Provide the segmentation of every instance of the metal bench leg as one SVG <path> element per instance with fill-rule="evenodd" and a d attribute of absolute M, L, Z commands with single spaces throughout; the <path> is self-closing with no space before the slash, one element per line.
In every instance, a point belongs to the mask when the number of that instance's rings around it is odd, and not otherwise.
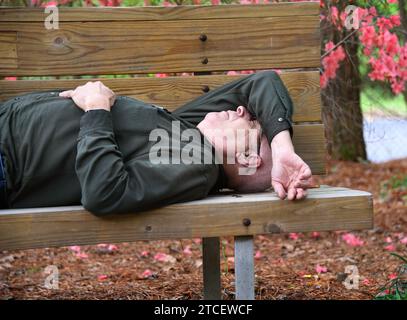
<path fill-rule="evenodd" d="M 203 238 L 202 244 L 203 246 L 203 271 L 204 293 L 204 300 L 221 300 L 221 286 L 220 263 L 220 241 L 219 237 L 211 237 L 209 238 Z"/>
<path fill-rule="evenodd" d="M 254 263 L 253 240 L 253 236 L 235 236 L 235 275 L 236 297 L 237 300 L 254 300 Z"/>

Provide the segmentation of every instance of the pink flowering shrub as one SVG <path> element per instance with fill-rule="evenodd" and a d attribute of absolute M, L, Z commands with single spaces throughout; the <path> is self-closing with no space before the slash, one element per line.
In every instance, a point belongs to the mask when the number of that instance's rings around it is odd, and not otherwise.
<path fill-rule="evenodd" d="M 390 85 L 391 89 L 394 94 L 398 94 L 403 93 L 407 79 L 407 43 L 401 44 L 402 37 L 399 38 L 395 30 L 401 23 L 399 14 L 390 14 L 386 16 L 378 14 L 375 5 L 368 8 L 358 8 L 356 11 L 356 16 L 359 22 L 359 28 L 356 33 L 361 45 L 362 52 L 368 59 L 368 64 L 369 70 L 368 76 L 371 81 L 380 81 Z M 321 87 L 326 87 L 330 79 L 335 78 L 336 71 L 339 67 L 339 63 L 346 58 L 342 43 L 336 43 L 328 42 L 325 47 L 326 56 L 322 60 L 324 71 L 321 77 Z M 321 16 L 321 20 L 328 20 L 337 30 L 342 31 L 345 29 L 345 24 L 347 17 L 344 7 L 340 10 L 337 6 L 331 5 L 327 14 Z M 388 1 L 388 3 L 397 3 L 397 1 Z M 325 7 L 324 1 L 320 6 Z M 353 32 L 352 28 L 348 33 Z"/>

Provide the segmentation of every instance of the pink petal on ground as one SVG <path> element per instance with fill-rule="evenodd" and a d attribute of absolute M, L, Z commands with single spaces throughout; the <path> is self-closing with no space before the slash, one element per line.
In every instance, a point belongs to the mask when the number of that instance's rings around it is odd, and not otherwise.
<path fill-rule="evenodd" d="M 141 274 L 142 279 L 143 278 L 148 278 L 152 276 L 153 274 L 153 272 L 151 270 L 147 269 Z"/>
<path fill-rule="evenodd" d="M 298 240 L 299 236 L 298 233 L 290 233 L 289 236 L 290 239 L 294 240 Z"/>
<path fill-rule="evenodd" d="M 396 249 L 395 245 L 394 244 L 390 244 L 384 247 L 384 249 L 388 251 L 395 251 Z"/>
<path fill-rule="evenodd" d="M 392 280 L 397 278 L 398 277 L 396 273 L 393 273 L 389 275 L 388 278 L 388 279 Z"/>
<path fill-rule="evenodd" d="M 328 268 L 324 266 L 320 266 L 319 263 L 316 267 L 316 269 L 315 269 L 318 274 L 322 273 L 326 273 L 328 269 L 326 269 Z"/>
<path fill-rule="evenodd" d="M 157 253 L 154 257 L 155 260 L 162 262 L 168 262 L 172 263 L 176 262 L 176 260 L 173 256 L 163 253 Z"/>
<path fill-rule="evenodd" d="M 83 252 L 77 252 L 75 255 L 76 257 L 82 259 L 86 259 L 88 258 L 88 254 L 87 254 Z"/>
<path fill-rule="evenodd" d="M 109 244 L 107 248 L 108 250 L 112 252 L 113 251 L 117 251 L 118 249 L 118 247 L 117 246 L 113 244 Z"/>
<path fill-rule="evenodd" d="M 405 237 L 401 239 L 400 238 L 400 243 L 405 244 L 407 244 L 407 236 Z"/>
<path fill-rule="evenodd" d="M 254 257 L 256 259 L 261 259 L 263 256 L 260 250 L 257 250 Z"/>
<path fill-rule="evenodd" d="M 369 279 L 365 278 L 362 282 L 362 284 L 367 286 L 371 285 L 371 284 Z"/>
<path fill-rule="evenodd" d="M 184 248 L 183 253 L 187 255 L 191 255 L 192 254 L 191 247 L 192 246 L 187 245 L 189 246 L 187 246 Z"/>
<path fill-rule="evenodd" d="M 103 281 L 107 279 L 109 277 L 105 274 L 101 274 L 103 275 L 98 275 L 98 279 L 99 281 Z"/>
<path fill-rule="evenodd" d="M 347 233 L 342 235 L 342 240 L 346 242 L 348 245 L 356 247 L 357 246 L 363 246 L 364 244 L 364 242 L 358 237 L 351 233 Z"/>
<path fill-rule="evenodd" d="M 166 257 L 166 254 L 164 253 L 158 253 L 154 255 L 154 259 L 158 261 L 165 261 Z"/>
<path fill-rule="evenodd" d="M 16 81 L 17 79 L 17 77 L 6 77 L 3 79 L 10 81 Z"/>
<path fill-rule="evenodd" d="M 391 237 L 389 237 L 389 236 L 385 238 L 385 242 L 388 243 L 392 243 L 392 241 L 393 241 Z"/>
<path fill-rule="evenodd" d="M 311 237 L 317 239 L 320 238 L 320 233 L 318 232 L 312 232 L 311 236 L 313 236 Z"/>
<path fill-rule="evenodd" d="M 202 243 L 202 239 L 200 238 L 197 238 L 193 239 L 193 241 L 194 243 L 199 245 L 200 244 Z"/>
<path fill-rule="evenodd" d="M 81 251 L 81 247 L 79 246 L 70 246 L 69 249 L 73 251 L 78 253 L 79 252 Z"/>
<path fill-rule="evenodd" d="M 145 250 L 141 252 L 141 256 L 144 257 L 150 256 L 148 255 L 151 253 L 148 253 L 150 252 Z"/>

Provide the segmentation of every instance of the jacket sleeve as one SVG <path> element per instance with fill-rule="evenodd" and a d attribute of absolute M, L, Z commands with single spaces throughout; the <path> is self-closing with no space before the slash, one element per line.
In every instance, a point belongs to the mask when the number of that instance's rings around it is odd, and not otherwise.
<path fill-rule="evenodd" d="M 206 114 L 210 112 L 216 112 L 230 110 L 236 110 L 239 105 L 246 106 L 251 114 L 259 121 L 270 143 L 275 135 L 284 130 L 289 130 L 292 137 L 293 134 L 292 125 L 293 103 L 287 89 L 278 74 L 274 71 L 266 70 L 238 78 L 204 94 L 189 102 L 174 111 L 174 114 L 196 125 L 205 118 Z"/>
<path fill-rule="evenodd" d="M 136 159 L 131 159 L 125 163 L 115 139 L 113 127 L 112 114 L 105 110 L 93 110 L 83 114 L 80 121 L 80 129 L 77 141 L 77 151 L 75 167 L 80 184 L 82 195 L 81 202 L 86 209 L 98 216 L 112 214 L 136 212 L 177 202 L 199 199 L 207 195 L 209 187 L 215 182 L 208 183 L 207 172 L 203 165 L 198 168 L 191 166 L 182 166 L 178 164 L 154 165 L 147 161 L 140 161 Z M 182 185 L 178 181 L 183 181 Z"/>

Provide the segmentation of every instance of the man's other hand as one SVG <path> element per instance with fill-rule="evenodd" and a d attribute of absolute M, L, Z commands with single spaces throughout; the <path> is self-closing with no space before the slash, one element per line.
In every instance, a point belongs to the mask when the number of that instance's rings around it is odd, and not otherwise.
<path fill-rule="evenodd" d="M 273 157 L 272 176 L 272 185 L 278 196 L 282 199 L 288 198 L 288 200 L 301 199 L 305 198 L 307 194 L 306 188 L 310 187 L 312 174 L 308 165 L 295 153 L 291 151 L 284 152 L 281 152 Z"/>
<path fill-rule="evenodd" d="M 81 109 L 86 112 L 86 111 L 98 109 L 102 109 L 110 111 L 115 101 L 116 96 L 112 90 L 107 87 L 100 81 L 94 82 L 88 82 L 84 85 L 80 86 L 73 90 L 69 90 L 61 92 L 59 96 L 68 98 L 72 98 L 75 104 Z"/>

